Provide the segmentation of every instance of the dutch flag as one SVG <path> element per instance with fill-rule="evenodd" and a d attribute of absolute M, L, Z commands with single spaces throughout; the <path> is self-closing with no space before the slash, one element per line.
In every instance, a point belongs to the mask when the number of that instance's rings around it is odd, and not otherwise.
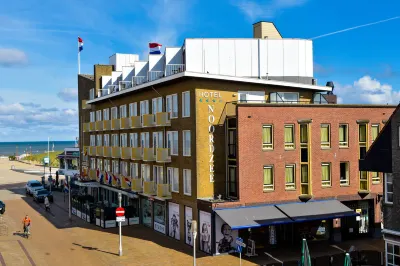
<path fill-rule="evenodd" d="M 69 191 L 69 186 L 66 180 L 65 181 L 64 188 L 64 192 L 68 193 Z"/>
<path fill-rule="evenodd" d="M 111 175 L 113 174 L 108 174 L 107 172 L 108 180 L 108 184 L 111 185 L 112 185 L 112 176 Z"/>
<path fill-rule="evenodd" d="M 125 177 L 125 181 L 128 187 L 131 188 L 131 180 L 130 179 Z"/>
<path fill-rule="evenodd" d="M 103 172 L 101 172 L 99 178 L 99 182 L 102 183 L 103 183 L 104 175 L 103 177 Z"/>
<path fill-rule="evenodd" d="M 161 54 L 160 47 L 163 45 L 156 43 L 149 43 L 150 54 Z"/>
<path fill-rule="evenodd" d="M 83 42 L 82 37 L 81 39 L 78 35 L 78 49 L 80 53 L 83 49 Z"/>

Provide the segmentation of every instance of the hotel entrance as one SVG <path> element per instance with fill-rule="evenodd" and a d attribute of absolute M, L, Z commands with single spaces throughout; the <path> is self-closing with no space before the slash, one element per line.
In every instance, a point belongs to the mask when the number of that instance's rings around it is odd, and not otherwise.
<path fill-rule="evenodd" d="M 374 206 L 373 200 L 362 200 L 358 201 L 351 201 L 343 202 L 346 206 L 355 211 L 360 216 L 346 217 L 342 218 L 341 223 L 341 231 L 343 240 L 350 240 L 357 239 L 361 237 L 368 236 L 373 232 L 372 228 L 374 219 Z"/>

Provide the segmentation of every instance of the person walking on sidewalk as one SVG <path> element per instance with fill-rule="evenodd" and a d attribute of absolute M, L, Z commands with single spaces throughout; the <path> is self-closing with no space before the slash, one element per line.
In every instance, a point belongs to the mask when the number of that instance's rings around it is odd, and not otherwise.
<path fill-rule="evenodd" d="M 49 211 L 50 209 L 50 205 L 48 197 L 46 195 L 44 202 L 46 211 Z"/>
<path fill-rule="evenodd" d="M 27 214 L 22 221 L 23 225 L 23 232 L 27 234 L 30 234 L 29 230 L 30 228 L 31 220 Z"/>

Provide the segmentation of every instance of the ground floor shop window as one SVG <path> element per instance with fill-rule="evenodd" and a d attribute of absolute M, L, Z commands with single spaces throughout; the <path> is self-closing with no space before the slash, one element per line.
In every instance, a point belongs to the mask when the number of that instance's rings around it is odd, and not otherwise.
<path fill-rule="evenodd" d="M 198 230 L 199 231 L 200 239 L 200 250 L 207 253 L 211 254 L 211 241 L 212 237 L 211 222 L 211 213 L 203 212 L 205 211 L 200 211 L 199 214 L 199 224 L 200 226 Z"/>
<path fill-rule="evenodd" d="M 141 200 L 142 214 L 142 221 L 145 226 L 152 227 L 152 202 L 150 201 L 146 198 L 142 198 Z"/>
<path fill-rule="evenodd" d="M 236 246 L 235 242 L 237 237 L 238 237 L 238 231 L 236 230 L 232 230 L 230 226 L 223 220 L 218 216 L 220 215 L 216 215 L 215 220 L 216 248 L 215 252 L 216 254 L 237 252 L 236 251 Z"/>
<path fill-rule="evenodd" d="M 400 243 L 396 243 L 386 242 L 386 262 L 388 266 L 400 265 Z"/>
<path fill-rule="evenodd" d="M 186 244 L 193 246 L 193 234 L 191 230 L 193 214 L 192 208 L 187 206 L 185 206 L 185 237 L 186 235 L 185 240 Z"/>
<path fill-rule="evenodd" d="M 179 205 L 175 203 L 169 202 L 168 210 L 169 216 L 169 236 L 174 238 L 178 240 L 180 240 L 180 218 Z"/>
<path fill-rule="evenodd" d="M 166 212 L 165 207 L 165 203 L 155 202 L 154 205 L 154 230 L 164 234 L 166 233 L 166 229 L 165 222 L 166 224 L 165 218 L 165 214 Z"/>

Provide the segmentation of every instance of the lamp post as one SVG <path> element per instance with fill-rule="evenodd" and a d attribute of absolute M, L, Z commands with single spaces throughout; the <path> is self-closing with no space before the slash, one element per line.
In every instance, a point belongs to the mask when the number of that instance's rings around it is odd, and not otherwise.
<path fill-rule="evenodd" d="M 122 228 L 121 224 L 123 223 L 119 222 L 119 256 L 122 256 L 122 237 L 121 226 Z M 122 206 L 121 201 L 122 203 L 122 195 L 123 194 L 119 193 L 118 194 L 119 207 L 121 208 Z"/>
<path fill-rule="evenodd" d="M 66 176 L 68 189 L 68 193 L 69 209 L 69 217 L 70 221 L 72 219 L 71 216 L 71 190 L 72 188 L 70 184 L 70 177 L 68 176 Z"/>
<path fill-rule="evenodd" d="M 193 266 L 196 266 L 196 244 L 197 228 L 197 222 L 196 220 L 192 220 L 191 225 L 191 229 L 193 236 Z"/>

